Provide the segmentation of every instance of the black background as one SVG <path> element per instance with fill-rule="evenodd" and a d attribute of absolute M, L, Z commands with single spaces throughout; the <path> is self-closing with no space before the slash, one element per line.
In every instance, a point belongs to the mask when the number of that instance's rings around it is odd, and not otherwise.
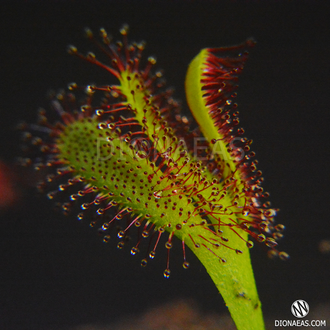
<path fill-rule="evenodd" d="M 330 300 L 330 255 L 319 253 L 318 246 L 321 239 L 330 239 L 329 213 L 329 76 L 330 8 L 326 1 L 79 1 L 22 1 L 0 2 L 0 79 L 0 159 L 11 166 L 20 154 L 19 136 L 13 127 L 22 120 L 33 122 L 38 107 L 46 105 L 46 94 L 49 88 L 64 88 L 71 80 L 81 84 L 106 82 L 107 74 L 66 54 L 66 46 L 72 43 L 84 52 L 92 47 L 84 37 L 83 28 L 88 26 L 96 32 L 99 27 L 105 27 L 116 39 L 120 38 L 118 30 L 124 22 L 130 25 L 130 40 L 147 40 L 146 56 L 153 55 L 157 56 L 157 67 L 164 69 L 168 86 L 175 86 L 177 99 L 182 100 L 186 112 L 183 83 L 187 67 L 192 58 L 203 48 L 237 44 L 252 36 L 258 41 L 241 77 L 238 99 L 241 123 L 248 137 L 254 140 L 253 147 L 265 178 L 265 189 L 271 193 L 272 206 L 281 208 L 277 221 L 286 225 L 286 233 L 280 247 L 292 256 L 288 262 L 269 260 L 261 247 L 256 245 L 252 252 L 255 274 L 266 317 L 272 319 L 291 318 L 290 305 L 295 299 L 305 299 L 312 309 Z M 181 251 L 171 257 L 172 276 L 169 280 L 163 279 L 166 257 L 161 251 L 153 263 L 144 269 L 139 266 L 141 257 L 131 257 L 129 250 L 116 251 L 115 242 L 105 245 L 87 223 L 78 223 L 74 214 L 67 218 L 53 211 L 53 204 L 44 196 L 37 195 L 34 189 L 27 187 L 26 172 L 16 169 L 22 196 L 12 208 L 1 212 L 0 225 L 0 328 L 10 330 L 21 329 L 60 329 L 86 323 L 111 323 L 126 315 L 143 312 L 149 307 L 179 298 L 192 298 L 206 311 L 227 311 L 216 289 L 198 262 L 189 254 L 191 266 L 188 271 L 181 269 Z"/>

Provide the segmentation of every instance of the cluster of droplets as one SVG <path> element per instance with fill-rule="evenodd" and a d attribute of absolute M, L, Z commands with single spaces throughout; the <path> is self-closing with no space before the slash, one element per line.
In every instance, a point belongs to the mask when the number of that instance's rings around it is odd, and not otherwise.
<path fill-rule="evenodd" d="M 173 236 L 187 229 L 204 228 L 205 235 L 199 235 L 199 242 L 190 234 L 182 238 L 183 266 L 186 270 L 190 266 L 186 259 L 185 240 L 190 238 L 195 248 L 205 247 L 222 262 L 227 262 L 213 250 L 223 245 L 241 255 L 242 251 L 228 245 L 228 239 L 222 235 L 222 228 L 228 228 L 244 240 L 250 249 L 254 242 L 242 238 L 238 232 L 242 230 L 271 249 L 269 255 L 278 255 L 282 259 L 287 259 L 288 255 L 275 249 L 278 240 L 282 237 L 283 225 L 274 225 L 275 209 L 271 209 L 267 202 L 260 206 L 260 200 L 269 196 L 261 188 L 261 172 L 256 170 L 257 161 L 249 161 L 254 155 L 250 152 L 243 161 L 236 161 L 236 169 L 226 172 L 226 164 L 207 150 L 206 160 L 200 161 L 192 158 L 193 147 L 189 142 L 190 137 L 199 136 L 196 131 L 188 132 L 189 120 L 179 114 L 178 105 L 171 97 L 171 91 L 158 91 L 163 85 L 159 81 L 161 73 L 152 74 L 151 69 L 156 60 L 149 58 L 146 68 L 140 71 L 139 66 L 144 44 L 128 45 L 126 27 L 121 30 L 125 42 L 113 44 L 103 28 L 101 34 L 106 50 L 95 40 L 89 29 L 86 35 L 110 58 L 111 66 L 99 62 L 93 52 L 82 56 L 74 46 L 69 46 L 69 52 L 103 68 L 119 79 L 126 78 L 129 86 L 134 81 L 135 86 L 128 92 L 133 99 L 138 97 L 140 90 L 149 92 L 142 97 L 146 105 L 140 122 L 135 108 L 126 102 L 128 97 L 119 86 L 94 86 L 80 87 L 73 83 L 69 85 L 69 90 L 83 90 L 86 95 L 83 105 L 77 105 L 73 93 L 60 93 L 53 98 L 51 104 L 60 117 L 61 123 L 51 124 L 44 110 L 40 111 L 38 131 L 46 134 L 47 138 L 35 138 L 28 132 L 24 137 L 41 151 L 44 160 L 34 166 L 40 170 L 54 168 L 55 174 L 48 175 L 45 181 L 38 185 L 40 189 L 60 179 L 69 177 L 65 183 L 61 183 L 58 189 L 47 194 L 51 200 L 61 191 L 71 191 L 80 184 L 80 189 L 70 195 L 70 201 L 62 204 L 63 211 L 68 212 L 77 200 L 91 196 L 91 201 L 82 203 L 78 219 L 82 220 L 90 209 L 96 208 L 96 219 L 91 222 L 92 227 L 107 217 L 113 207 L 118 209 L 116 215 L 103 223 L 100 229 L 105 243 L 110 241 L 109 231 L 121 220 L 130 218 L 126 228 L 118 230 L 117 235 L 120 241 L 117 246 L 121 250 L 129 238 L 128 231 L 133 226 L 139 228 L 140 236 L 137 243 L 130 251 L 133 256 L 139 252 L 142 239 L 155 239 L 154 247 L 146 254 L 150 259 L 154 259 L 159 241 L 165 230 L 170 233 L 165 245 L 167 252 L 167 265 L 163 276 L 170 277 L 169 254 L 173 244 Z M 233 138 L 244 133 L 242 129 L 233 130 L 239 121 L 237 111 L 230 117 L 229 111 L 236 107 L 227 96 L 235 93 L 219 78 L 219 60 L 212 58 L 208 61 L 213 65 L 205 78 L 205 97 L 216 126 L 226 138 L 228 146 Z M 179 219 L 173 227 L 170 221 L 166 227 L 157 223 L 156 215 L 163 219 L 167 218 L 169 209 Z M 97 106 L 93 105 L 95 92 L 103 92 L 103 98 Z M 249 152 L 249 145 L 253 142 L 242 137 L 241 142 L 244 152 Z M 133 153 L 132 162 L 119 159 Z M 98 156 L 107 160 L 106 165 L 98 163 Z M 228 152 L 235 156 L 236 149 L 228 147 Z M 163 212 L 148 213 L 152 207 Z M 143 160 L 147 166 L 147 170 L 138 164 Z M 194 221 L 199 215 L 203 219 L 199 224 Z M 146 256 L 141 262 L 141 266 L 147 266 Z M 212 87 L 217 89 L 217 97 L 213 96 Z M 211 83 L 211 78 L 218 79 L 217 84 Z M 223 67 L 228 66 L 228 60 L 221 63 Z M 209 148 L 218 141 L 210 141 Z M 227 100 L 222 100 L 221 93 L 226 96 Z M 25 160 L 26 165 L 33 162 Z M 234 75 L 240 70 L 233 70 Z M 182 207 L 184 199 L 187 204 Z"/>

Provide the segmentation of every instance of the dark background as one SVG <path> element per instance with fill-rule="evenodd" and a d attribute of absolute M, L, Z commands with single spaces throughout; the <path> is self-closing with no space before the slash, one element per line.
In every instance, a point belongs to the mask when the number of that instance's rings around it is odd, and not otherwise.
<path fill-rule="evenodd" d="M 182 101 L 186 112 L 183 83 L 187 67 L 192 58 L 203 48 L 237 44 L 253 36 L 257 41 L 241 78 L 238 99 L 241 123 L 248 137 L 254 140 L 253 147 L 265 178 L 265 190 L 270 191 L 272 205 L 281 209 L 276 221 L 286 225 L 285 237 L 279 246 L 291 255 L 290 261 L 269 260 L 261 247 L 256 244 L 252 251 L 255 274 L 266 317 L 272 319 L 291 319 L 290 306 L 295 299 L 305 299 L 313 310 L 321 303 L 330 302 L 330 255 L 319 251 L 320 240 L 330 239 L 329 212 L 329 78 L 330 6 L 325 1 L 78 1 L 2 1 L 0 5 L 0 139 L 0 160 L 10 167 L 21 196 L 11 208 L 0 211 L 0 328 L 9 330 L 24 329 L 60 329 L 86 323 L 111 323 L 125 316 L 143 312 L 149 307 L 179 298 L 193 298 L 205 312 L 225 312 L 221 297 L 196 259 L 189 255 L 191 266 L 188 271 L 181 269 L 181 251 L 171 257 L 172 276 L 169 280 L 163 279 L 166 258 L 161 252 L 145 270 L 139 266 L 141 257 L 132 257 L 128 250 L 120 251 L 115 248 L 116 242 L 105 245 L 87 222 L 79 224 L 74 214 L 67 218 L 53 211 L 53 204 L 43 195 L 39 196 L 31 186 L 35 179 L 33 175 L 13 166 L 16 157 L 20 155 L 19 135 L 13 128 L 22 120 L 34 122 L 37 108 L 47 104 L 45 96 L 49 88 L 64 88 L 71 80 L 81 84 L 105 82 L 107 77 L 104 73 L 66 54 L 66 46 L 72 43 L 84 52 L 92 47 L 84 37 L 83 28 L 89 26 L 96 32 L 99 27 L 105 27 L 116 39 L 120 38 L 118 30 L 124 22 L 130 25 L 130 40 L 147 40 L 146 57 L 154 54 L 157 58 L 157 68 L 164 69 L 168 85 L 176 88 L 175 97 Z"/>

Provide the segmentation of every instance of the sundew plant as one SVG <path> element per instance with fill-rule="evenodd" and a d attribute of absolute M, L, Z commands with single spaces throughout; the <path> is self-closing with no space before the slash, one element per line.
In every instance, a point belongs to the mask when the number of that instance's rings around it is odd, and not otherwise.
<path fill-rule="evenodd" d="M 150 56 L 146 61 L 142 56 L 145 45 L 141 43 L 129 43 L 127 37 L 128 27 L 121 28 L 122 42 L 113 42 L 104 29 L 100 29 L 100 41 L 86 28 L 86 35 L 105 59 L 101 60 L 94 53 L 82 54 L 73 46 L 69 46 L 69 53 L 103 69 L 118 80 L 118 85 L 97 85 L 79 86 L 72 82 L 67 91 L 52 95 L 50 111 L 40 110 L 37 124 L 23 126 L 25 140 L 30 141 L 32 157 L 24 159 L 24 164 L 32 164 L 45 175 L 45 180 L 38 185 L 39 189 L 47 192 L 50 199 L 57 199 L 62 191 L 68 200 L 60 205 L 66 213 L 78 202 L 82 205 L 78 220 L 87 219 L 92 227 L 98 226 L 105 242 L 118 239 L 118 249 L 129 244 L 132 255 L 141 254 L 141 266 L 145 267 L 157 254 L 157 250 L 166 247 L 167 256 L 163 274 L 166 279 L 171 275 L 170 256 L 173 245 L 182 246 L 182 266 L 189 269 L 189 261 L 186 257 L 186 248 L 190 249 L 204 266 L 223 298 L 238 329 L 264 329 L 262 313 L 251 264 L 249 250 L 256 241 L 268 247 L 269 256 L 287 259 L 288 255 L 277 250 L 278 240 L 282 237 L 283 225 L 275 223 L 276 209 L 270 207 L 269 194 L 262 190 L 262 172 L 256 168 L 258 163 L 250 149 L 252 141 L 244 137 L 244 130 L 240 128 L 237 107 L 235 101 L 238 78 L 248 57 L 247 50 L 255 44 L 251 39 L 238 46 L 204 49 L 194 58 L 189 66 L 185 83 L 187 102 L 198 127 L 182 114 L 179 105 L 172 97 L 172 90 L 165 88 L 161 71 L 154 71 L 155 59 Z M 138 240 L 133 244 L 129 234 L 135 228 Z"/>

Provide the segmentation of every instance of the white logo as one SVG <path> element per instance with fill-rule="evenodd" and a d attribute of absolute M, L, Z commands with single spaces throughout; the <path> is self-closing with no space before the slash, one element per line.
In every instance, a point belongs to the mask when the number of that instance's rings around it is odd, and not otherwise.
<path fill-rule="evenodd" d="M 306 316 L 309 312 L 309 306 L 307 302 L 303 300 L 296 300 L 291 306 L 291 311 L 294 316 L 298 318 L 302 318 Z"/>

